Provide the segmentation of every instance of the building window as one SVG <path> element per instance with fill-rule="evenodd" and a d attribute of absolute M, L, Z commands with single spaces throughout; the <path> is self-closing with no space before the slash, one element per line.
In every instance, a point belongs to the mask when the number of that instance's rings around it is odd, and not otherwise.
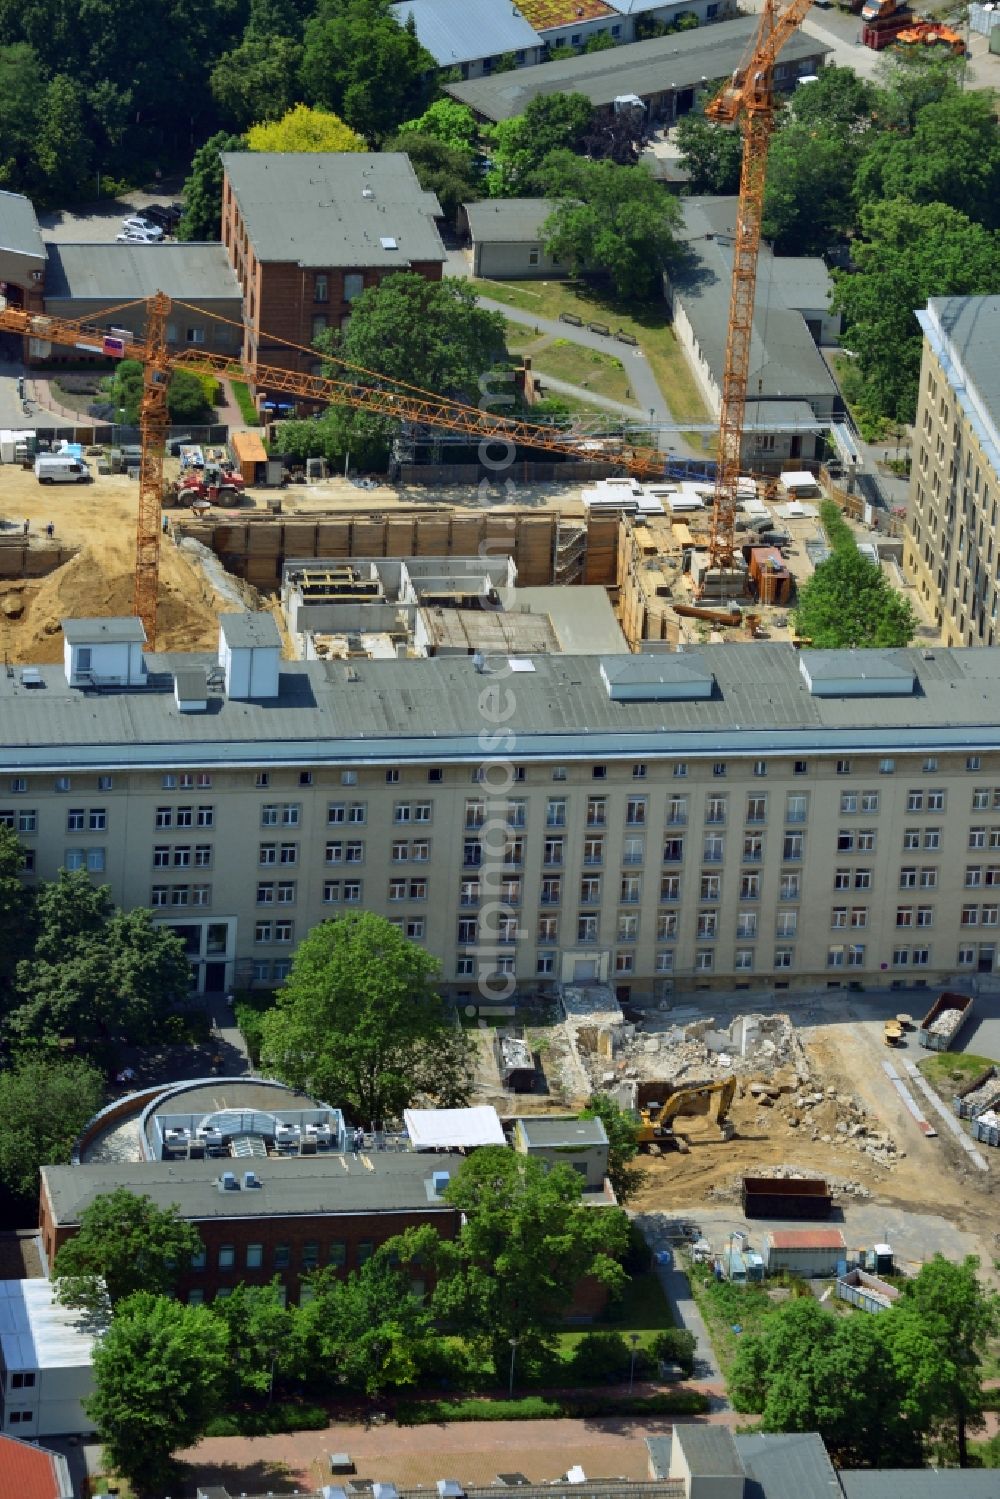
<path fill-rule="evenodd" d="M 206 341 L 206 336 L 204 327 L 196 326 L 189 326 L 186 330 L 186 340 L 189 344 L 198 345 L 204 345 Z"/>
<path fill-rule="evenodd" d="M 313 280 L 313 300 L 317 303 L 326 303 L 329 297 L 328 282 L 328 277 L 326 273 L 315 273 Z"/>
<path fill-rule="evenodd" d="M 218 1264 L 219 1268 L 232 1268 L 235 1263 L 235 1247 L 232 1245 L 223 1245 L 219 1247 L 218 1256 Z"/>
<path fill-rule="evenodd" d="M 248 1244 L 246 1248 L 246 1266 L 251 1269 L 260 1268 L 263 1262 L 263 1245 L 258 1243 L 256 1244 Z"/>

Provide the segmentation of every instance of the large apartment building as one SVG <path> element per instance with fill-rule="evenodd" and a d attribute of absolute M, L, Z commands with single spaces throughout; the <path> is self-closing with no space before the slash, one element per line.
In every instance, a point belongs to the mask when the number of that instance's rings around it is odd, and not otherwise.
<path fill-rule="evenodd" d="M 825 653 L 760 642 L 645 655 L 490 657 L 284 662 L 270 615 L 224 615 L 218 656 L 144 657 L 137 620 L 66 621 L 64 666 L 11 669 L 0 678 L 0 819 L 21 835 L 33 874 L 52 878 L 61 867 L 89 869 L 123 905 L 148 904 L 185 939 L 198 990 L 281 982 L 300 938 L 319 921 L 359 907 L 384 914 L 441 959 L 444 982 L 459 995 L 492 975 L 497 990 L 544 981 L 605 980 L 635 998 L 687 988 L 935 981 L 960 971 L 993 971 L 1000 937 L 1000 649 Z"/>
<path fill-rule="evenodd" d="M 924 334 L 904 564 L 930 609 L 947 645 L 993 645 L 997 637 L 997 613 L 1000 606 L 998 504 L 1000 496 L 1000 296 L 931 298 L 926 309 L 916 314 Z"/>

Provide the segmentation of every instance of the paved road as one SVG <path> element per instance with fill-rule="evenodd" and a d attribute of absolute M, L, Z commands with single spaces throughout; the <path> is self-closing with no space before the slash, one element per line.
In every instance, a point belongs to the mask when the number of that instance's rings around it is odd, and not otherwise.
<path fill-rule="evenodd" d="M 671 1250 L 669 1264 L 655 1261 L 656 1271 L 671 1310 L 675 1325 L 693 1332 L 697 1341 L 695 1372 L 699 1379 L 721 1387 L 723 1378 L 706 1326 L 692 1295 L 687 1275 L 676 1267 L 676 1258 Z M 655 1255 L 669 1244 L 667 1229 L 670 1222 L 668 1215 L 659 1213 L 637 1214 L 635 1220 Z"/>

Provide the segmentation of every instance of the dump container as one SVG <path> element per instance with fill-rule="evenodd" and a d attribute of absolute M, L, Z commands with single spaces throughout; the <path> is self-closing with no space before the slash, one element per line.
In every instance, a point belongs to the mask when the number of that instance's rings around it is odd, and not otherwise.
<path fill-rule="evenodd" d="M 832 1195 L 825 1180 L 817 1178 L 791 1178 L 745 1177 L 742 1184 L 742 1201 L 744 1214 L 748 1217 L 766 1217 L 820 1219 L 828 1217 L 832 1207 Z"/>
<path fill-rule="evenodd" d="M 954 1111 L 959 1118 L 971 1119 L 988 1107 L 990 1099 L 995 1091 L 1000 1090 L 1000 1068 L 993 1064 L 955 1093 L 953 1100 Z"/>
<path fill-rule="evenodd" d="M 972 1120 L 970 1129 L 973 1137 L 979 1142 L 996 1148 L 1000 1147 L 1000 1090 L 986 1109 Z"/>
<path fill-rule="evenodd" d="M 920 1024 L 917 1034 L 919 1044 L 930 1050 L 945 1051 L 951 1047 L 972 1011 L 974 1004 L 974 997 L 951 991 L 946 991 L 940 994 Z"/>

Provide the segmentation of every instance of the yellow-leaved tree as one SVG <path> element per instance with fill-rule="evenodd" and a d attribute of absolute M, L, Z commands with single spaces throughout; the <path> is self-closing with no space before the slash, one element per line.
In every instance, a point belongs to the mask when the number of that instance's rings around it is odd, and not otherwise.
<path fill-rule="evenodd" d="M 247 132 L 246 139 L 249 149 L 256 152 L 359 152 L 367 149 L 364 140 L 346 125 L 340 117 L 333 113 L 297 104 L 279 120 L 253 124 Z"/>

